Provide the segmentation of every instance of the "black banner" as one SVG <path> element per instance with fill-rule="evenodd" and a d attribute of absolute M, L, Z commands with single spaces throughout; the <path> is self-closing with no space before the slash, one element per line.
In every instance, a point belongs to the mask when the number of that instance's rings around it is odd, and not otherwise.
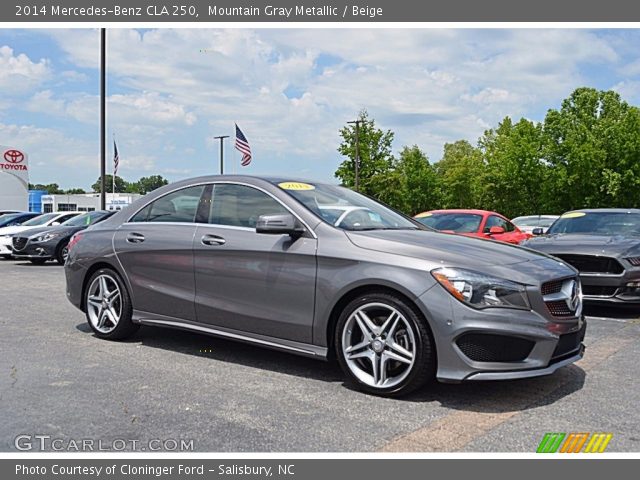
<path fill-rule="evenodd" d="M 640 4 L 626 0 L 612 0 L 605 2 L 586 0 L 579 2 L 548 0 L 525 2 L 509 0 L 451 0 L 447 1 L 383 0 L 346 1 L 288 0 L 155 0 L 92 0 L 16 0 L 0 3 L 0 17 L 5 22 L 197 22 L 280 22 L 284 23 L 301 22 L 635 22 L 640 21 Z"/>

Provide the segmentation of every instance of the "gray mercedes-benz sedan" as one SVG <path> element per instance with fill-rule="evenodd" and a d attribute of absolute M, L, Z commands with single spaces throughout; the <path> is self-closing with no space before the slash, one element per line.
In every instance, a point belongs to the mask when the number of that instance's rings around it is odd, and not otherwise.
<path fill-rule="evenodd" d="M 84 312 L 96 337 L 116 340 L 130 336 L 142 325 L 180 328 L 323 359 L 335 357 L 349 380 L 365 391 L 382 395 L 401 395 L 422 386 L 434 377 L 446 381 L 513 379 L 545 375 L 582 358 L 585 329 L 580 282 L 575 269 L 547 255 L 511 245 L 435 232 L 371 199 L 343 187 L 287 179 L 238 176 L 210 176 L 181 181 L 155 190 L 124 210 L 71 238 L 66 270 L 68 300 Z"/>

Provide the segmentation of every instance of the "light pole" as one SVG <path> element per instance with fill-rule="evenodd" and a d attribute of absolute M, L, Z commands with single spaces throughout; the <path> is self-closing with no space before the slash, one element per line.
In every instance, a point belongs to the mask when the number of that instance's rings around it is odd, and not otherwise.
<path fill-rule="evenodd" d="M 220 145 L 220 175 L 224 175 L 224 155 L 223 157 L 224 151 L 223 146 L 223 142 L 225 138 L 229 138 L 229 136 L 215 136 L 214 139 L 219 139 Z"/>
<path fill-rule="evenodd" d="M 359 133 L 360 123 L 362 123 L 362 120 L 357 120 L 353 121 L 346 122 L 349 124 L 355 124 L 356 145 L 355 160 L 355 191 L 359 191 L 359 169 L 360 165 L 359 142 Z"/>
<path fill-rule="evenodd" d="M 101 154 L 100 176 L 101 180 L 101 199 L 100 201 L 102 210 L 106 210 L 106 147 L 105 143 L 106 139 L 106 123 L 105 119 L 106 115 L 106 38 L 106 29 L 101 27 L 101 39 L 100 43 L 101 49 L 100 76 L 100 132 Z"/>

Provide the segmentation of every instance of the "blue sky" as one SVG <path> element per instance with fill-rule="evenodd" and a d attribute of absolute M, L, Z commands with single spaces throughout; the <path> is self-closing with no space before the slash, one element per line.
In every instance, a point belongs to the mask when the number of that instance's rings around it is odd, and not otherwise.
<path fill-rule="evenodd" d="M 108 30 L 108 135 L 116 135 L 121 158 L 120 175 L 131 181 L 145 175 L 160 174 L 171 180 L 218 172 L 218 148 L 213 135 L 233 135 L 233 122 L 240 124 L 252 147 L 255 159 L 249 168 L 241 168 L 231 140 L 226 143 L 226 170 L 250 174 L 276 174 L 330 181 L 341 159 L 337 151 L 339 129 L 365 107 L 381 128 L 395 131 L 394 152 L 414 143 L 426 151 L 431 161 L 440 160 L 444 143 L 466 138 L 474 144 L 485 129 L 495 126 L 506 115 L 540 121 L 578 86 L 618 90 L 627 102 L 640 105 L 640 30 L 526 29 L 195 29 Z M 0 29 L 0 144 L 22 148 L 30 154 L 32 183 L 57 182 L 63 187 L 88 187 L 98 178 L 99 142 L 99 31 L 94 29 Z"/>

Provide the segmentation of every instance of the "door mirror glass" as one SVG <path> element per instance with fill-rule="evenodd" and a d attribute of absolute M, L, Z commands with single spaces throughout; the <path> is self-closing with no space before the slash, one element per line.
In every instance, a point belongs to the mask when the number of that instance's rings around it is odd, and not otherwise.
<path fill-rule="evenodd" d="M 299 236 L 304 232 L 304 228 L 300 226 L 295 218 L 291 213 L 283 214 L 261 215 L 258 218 L 256 225 L 256 232 L 264 234 L 287 234 L 293 236 Z"/>

